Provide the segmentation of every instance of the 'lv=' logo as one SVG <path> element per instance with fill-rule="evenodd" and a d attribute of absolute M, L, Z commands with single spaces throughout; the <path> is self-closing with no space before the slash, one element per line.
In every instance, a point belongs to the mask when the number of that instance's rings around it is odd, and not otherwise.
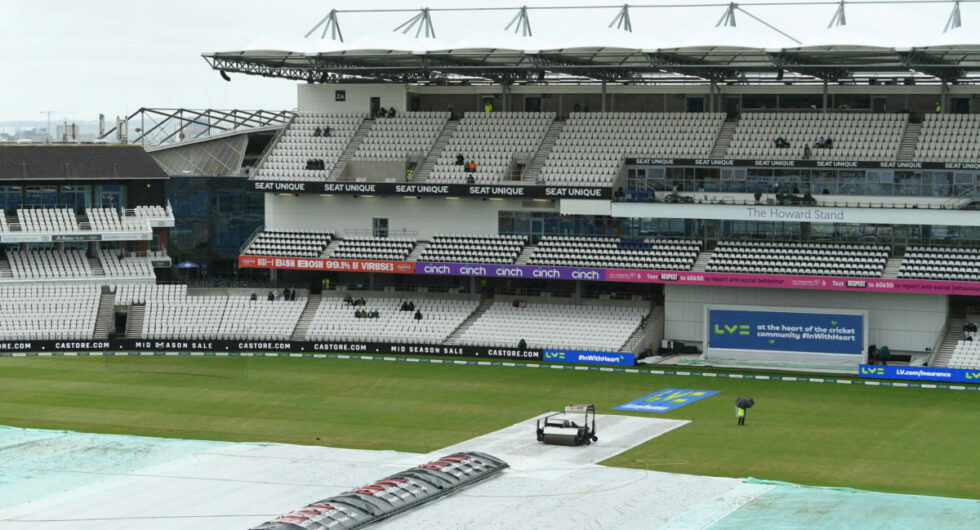
<path fill-rule="evenodd" d="M 713 334 L 721 335 L 730 334 L 728 335 L 738 334 L 744 336 L 750 335 L 750 325 L 731 325 L 723 324 L 725 325 L 714 324 Z"/>

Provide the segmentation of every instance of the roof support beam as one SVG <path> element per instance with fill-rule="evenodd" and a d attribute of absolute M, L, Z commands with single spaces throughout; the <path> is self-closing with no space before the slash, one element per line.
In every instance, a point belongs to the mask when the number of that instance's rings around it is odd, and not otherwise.
<path fill-rule="evenodd" d="M 629 12 L 629 4 L 624 4 L 622 8 L 607 27 L 611 28 L 615 25 L 619 29 L 632 33 L 633 30 Z"/>
<path fill-rule="evenodd" d="M 528 7 L 525 5 L 520 8 L 514 18 L 505 26 L 504 30 L 506 31 L 510 30 L 511 26 L 514 26 L 514 34 L 521 33 L 522 36 L 527 37 L 533 36 L 531 29 L 528 13 Z"/>

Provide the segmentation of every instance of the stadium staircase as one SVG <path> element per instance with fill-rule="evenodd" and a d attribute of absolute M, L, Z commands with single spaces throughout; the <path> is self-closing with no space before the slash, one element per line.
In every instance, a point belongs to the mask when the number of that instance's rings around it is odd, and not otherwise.
<path fill-rule="evenodd" d="M 904 258 L 900 256 L 891 257 L 887 262 L 882 274 L 881 278 L 889 278 L 893 279 L 897 278 Z"/>
<path fill-rule="evenodd" d="M 326 258 L 331 256 L 335 252 L 342 242 L 342 239 L 333 239 L 327 247 L 326 247 L 321 255 L 322 258 Z"/>
<path fill-rule="evenodd" d="M 92 272 L 92 276 L 104 276 L 106 275 L 102 264 L 99 259 L 95 258 L 87 258 Z"/>
<path fill-rule="evenodd" d="M 101 292 L 101 297 L 95 324 L 95 330 L 93 338 L 98 339 L 108 339 L 110 331 L 114 330 L 115 322 L 115 314 L 114 310 L 115 294 L 108 286 L 103 286 Z"/>
<path fill-rule="evenodd" d="M 534 252 L 537 246 L 531 245 L 526 245 L 522 250 L 515 262 L 515 264 L 520 265 L 527 265 L 531 256 Z"/>
<path fill-rule="evenodd" d="M 534 183 L 538 181 L 543 166 L 550 154 L 565 125 L 565 122 L 556 120 L 551 124 L 544 137 L 535 155 L 525 169 L 522 180 Z"/>
<path fill-rule="evenodd" d="M 737 125 L 737 121 L 727 121 L 723 123 L 712 149 L 711 154 L 711 159 L 722 159 L 726 158 L 728 149 L 731 143 L 732 138 Z"/>
<path fill-rule="evenodd" d="M 365 119 L 360 125 L 329 173 L 327 179 L 329 181 L 339 181 L 348 163 L 353 157 L 359 146 L 367 135 L 375 121 L 370 119 Z"/>
<path fill-rule="evenodd" d="M 492 306 L 495 300 L 491 297 L 486 297 L 481 299 L 480 303 L 474 312 L 459 325 L 447 338 L 444 344 L 449 345 L 459 345 L 461 336 Z"/>
<path fill-rule="evenodd" d="M 626 341 L 620 350 L 622 352 L 635 352 L 638 348 L 642 339 L 651 325 L 656 325 L 657 322 L 658 312 L 662 313 L 664 309 L 656 307 L 655 302 L 651 302 L 650 310 L 647 315 L 641 322 L 637 328 Z"/>
<path fill-rule="evenodd" d="M 419 241 L 415 246 L 407 257 L 405 261 L 418 261 L 420 257 L 430 243 L 421 241 Z"/>
<path fill-rule="evenodd" d="M 691 269 L 692 272 L 705 272 L 708 264 L 713 256 L 713 251 L 702 251 L 699 255 Z"/>
<path fill-rule="evenodd" d="M 962 331 L 965 323 L 965 319 L 961 318 L 950 319 L 943 339 L 938 349 L 930 362 L 930 366 L 935 367 L 947 367 L 954 352 L 956 346 L 962 335 Z"/>
<path fill-rule="evenodd" d="M 143 323 L 145 316 L 146 308 L 145 304 L 131 305 L 128 315 L 125 335 L 127 338 L 134 339 L 142 338 Z"/>
<path fill-rule="evenodd" d="M 418 183 L 425 182 L 428 178 L 438 159 L 442 154 L 459 125 L 459 121 L 455 121 L 449 120 L 446 124 L 427 154 L 423 161 L 418 167 L 413 176 L 413 182 Z"/>
<path fill-rule="evenodd" d="M 291 341 L 302 341 L 306 339 L 306 335 L 310 325 L 315 317 L 318 308 L 322 300 L 322 296 L 310 294 L 306 306 L 303 311 L 291 336 Z"/>
<path fill-rule="evenodd" d="M 0 260 L 0 278 L 13 278 L 13 273 L 8 261 L 4 260 Z"/>
<path fill-rule="evenodd" d="M 898 152 L 897 157 L 897 161 L 911 161 L 914 157 L 922 124 L 907 123 L 903 135 Z"/>

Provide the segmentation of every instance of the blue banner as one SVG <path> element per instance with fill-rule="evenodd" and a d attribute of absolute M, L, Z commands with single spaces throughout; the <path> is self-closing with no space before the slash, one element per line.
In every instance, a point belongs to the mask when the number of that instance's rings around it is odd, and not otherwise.
<path fill-rule="evenodd" d="M 859 374 L 861 378 L 912 380 L 921 381 L 955 382 L 962 383 L 980 383 L 980 369 L 960 369 L 925 367 L 895 366 L 860 365 Z"/>
<path fill-rule="evenodd" d="M 864 347 L 864 319 L 862 315 L 739 310 L 708 309 L 708 346 L 712 349 L 723 349 L 792 352 L 862 355 Z"/>
<path fill-rule="evenodd" d="M 545 349 L 543 352 L 543 360 L 550 362 L 583 363 L 588 364 L 607 364 L 625 366 L 633 366 L 635 363 L 635 355 L 631 353 L 605 352 Z"/>
<path fill-rule="evenodd" d="M 667 412 L 704 398 L 718 393 L 718 391 L 667 388 L 613 408 L 615 410 L 620 410 L 646 412 Z"/>

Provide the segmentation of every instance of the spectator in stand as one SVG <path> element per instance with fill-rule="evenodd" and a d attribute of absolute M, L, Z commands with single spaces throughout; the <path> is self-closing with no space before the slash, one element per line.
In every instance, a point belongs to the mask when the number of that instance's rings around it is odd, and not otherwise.
<path fill-rule="evenodd" d="M 269 301 L 271 302 L 275 300 L 275 294 L 274 292 L 270 290 L 267 296 L 267 301 Z"/>
<path fill-rule="evenodd" d="M 294 288 L 290 290 L 290 295 L 289 300 L 291 301 L 295 301 L 296 299 L 296 289 Z"/>
<path fill-rule="evenodd" d="M 388 113 L 388 118 L 394 118 L 396 115 L 396 111 L 394 107 L 393 106 L 389 108 Z"/>
<path fill-rule="evenodd" d="M 383 118 L 387 117 L 387 113 L 385 109 L 384 108 L 380 108 L 376 114 L 376 118 Z"/>
<path fill-rule="evenodd" d="M 466 179 L 466 184 L 475 184 L 475 180 L 473 176 L 472 175 L 468 175 Z"/>
<path fill-rule="evenodd" d="M 525 351 L 527 348 L 527 344 L 526 340 L 522 338 L 518 343 L 518 347 L 519 351 Z"/>
<path fill-rule="evenodd" d="M 326 137 L 331 137 L 332 135 L 332 130 L 330 126 L 326 125 L 325 124 L 323 131 L 323 136 Z"/>
<path fill-rule="evenodd" d="M 314 131 L 313 136 L 318 137 L 322 135 L 322 131 L 320 127 L 316 127 L 316 128 Z"/>
<path fill-rule="evenodd" d="M 782 137 L 779 137 L 774 140 L 775 147 L 781 149 L 790 147 L 789 143 L 786 139 Z"/>
<path fill-rule="evenodd" d="M 257 294 L 253 292 L 250 297 L 250 301 L 255 302 L 253 301 L 257 301 Z"/>
<path fill-rule="evenodd" d="M 422 320 L 423 318 L 423 316 L 420 310 L 416 310 L 414 317 L 415 320 Z"/>
<path fill-rule="evenodd" d="M 465 158 L 463 154 L 462 153 L 458 153 L 455 160 L 455 165 L 461 166 L 465 165 Z"/>
<path fill-rule="evenodd" d="M 804 160 L 808 160 L 811 158 L 812 154 L 811 150 L 809 145 L 804 146 L 803 157 Z"/>
<path fill-rule="evenodd" d="M 409 307 L 408 306 L 408 301 L 403 301 L 400 307 L 400 311 L 410 311 Z"/>
<path fill-rule="evenodd" d="M 469 172 L 472 173 L 476 173 L 477 169 L 477 165 L 475 161 L 471 159 L 467 167 Z"/>
<path fill-rule="evenodd" d="M 493 110 L 493 106 L 492 104 L 488 99 L 485 103 L 484 108 L 484 112 L 488 114 L 492 112 Z"/>

